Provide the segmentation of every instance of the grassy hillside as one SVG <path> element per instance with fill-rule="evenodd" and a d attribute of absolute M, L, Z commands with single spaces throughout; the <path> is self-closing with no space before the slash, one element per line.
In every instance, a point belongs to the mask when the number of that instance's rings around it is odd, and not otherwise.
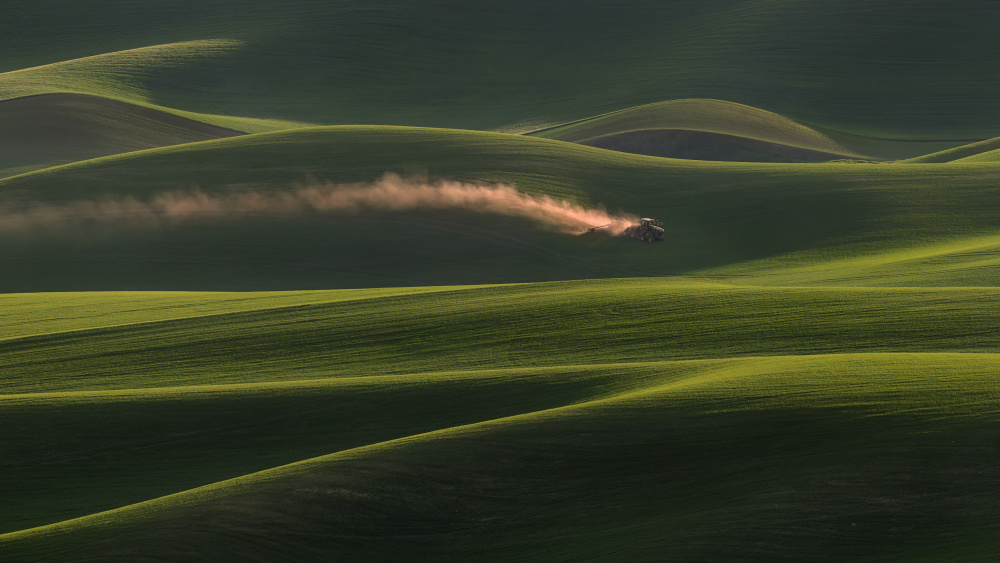
<path fill-rule="evenodd" d="M 140 388 L 207 383 L 245 383 L 280 380 L 396 374 L 498 367 L 577 365 L 733 356 L 864 351 L 984 351 L 996 344 L 989 328 L 996 296 L 993 289 L 915 288 L 905 291 L 871 288 L 762 288 L 652 279 L 557 283 L 550 285 L 423 293 L 348 302 L 319 303 L 216 314 L 26 336 L 3 341 L 7 390 L 11 392 L 29 392 Z M 939 328 L 960 321 L 967 325 L 961 334 L 940 333 Z M 852 311 L 853 305 L 868 301 L 865 311 Z M 607 346 L 588 345 L 595 337 Z M 767 318 L 769 323 L 761 326 L 754 318 Z"/>
<path fill-rule="evenodd" d="M 4 6 L 0 34 L 0 561 L 587 561 L 992 561 L 999 558 L 1000 411 L 1000 242 L 999 10 L 987 0 L 777 2 L 772 0 L 398 1 L 104 1 L 41 0 Z M 654 245 L 586 226 L 658 217 L 667 237 Z M 589 223 L 551 221 L 551 213 L 576 214 L 580 207 L 598 213 Z"/>
<path fill-rule="evenodd" d="M 994 149 L 981 152 L 980 153 L 958 159 L 954 162 L 969 163 L 975 163 L 1000 162 L 1000 149 Z"/>
<path fill-rule="evenodd" d="M 4 425 L 24 438 L 6 442 L 5 495 L 4 530 L 50 523 L 205 485 L 189 492 L 45 528 L 0 536 L 0 553 L 20 560 L 137 558 L 165 552 L 180 560 L 224 553 L 244 559 L 400 556 L 434 559 L 490 559 L 503 552 L 529 559 L 605 557 L 615 553 L 638 557 L 719 558 L 747 554 L 782 559 L 900 554 L 900 550 L 943 545 L 986 533 L 1000 516 L 984 496 L 997 478 L 991 468 L 996 358 L 975 351 L 995 349 L 996 291 L 989 289 L 885 290 L 744 288 L 649 279 L 459 289 L 405 294 L 328 292 L 252 296 L 220 294 L 148 296 L 141 295 L 91 294 L 83 308 L 121 308 L 101 319 L 67 321 L 63 331 L 2 341 L 10 394 L 2 396 Z M 53 295 L 4 297 L 27 320 L 47 318 Z M 965 518 L 943 521 L 941 511 L 961 511 Z M 250 526 L 262 542 L 239 533 Z M 961 334 L 941 329 L 962 325 Z"/>
<path fill-rule="evenodd" d="M 120 105 L 124 103 L 141 106 L 130 110 L 135 113 L 152 110 L 199 122 L 244 132 L 259 132 L 298 127 L 306 124 L 292 121 L 229 116 L 224 110 L 220 115 L 210 115 L 159 106 L 151 103 L 155 97 L 148 82 L 150 76 L 163 69 L 180 68 L 202 59 L 212 59 L 239 47 L 240 42 L 221 40 L 206 40 L 173 43 L 100 54 L 51 63 L 39 66 L 12 70 L 0 74 L 0 99 L 21 103 L 17 99 L 45 94 L 62 93 L 89 94 L 91 102 L 106 105 Z M 111 99 L 103 101 L 93 96 Z M 54 119 L 43 115 L 43 119 Z"/>
<path fill-rule="evenodd" d="M 705 160 L 722 160 L 780 162 L 824 161 L 847 158 L 895 160 L 948 148 L 943 154 L 948 154 L 957 143 L 930 141 L 877 139 L 812 128 L 777 114 L 740 104 L 717 100 L 689 99 L 647 104 L 531 133 L 536 136 L 656 156 Z M 909 162 L 926 162 L 920 156 Z"/>
<path fill-rule="evenodd" d="M 246 136 L 110 157 L 0 181 L 0 195 L 8 209 L 24 209 L 26 199 L 58 206 L 68 202 L 153 197 L 156 193 L 195 190 L 208 194 L 253 189 L 269 193 L 311 184 L 372 181 L 387 172 L 469 182 L 505 182 L 523 190 L 658 218 L 666 222 L 669 241 L 652 246 L 606 236 L 573 237 L 542 229 L 525 220 L 457 211 L 389 212 L 373 209 L 351 215 L 305 214 L 158 222 L 148 225 L 91 220 L 45 221 L 19 229 L 0 244 L 5 273 L 1 288 L 10 291 L 110 289 L 289 289 L 485 283 L 691 273 L 711 268 L 712 275 L 741 275 L 721 267 L 808 251 L 806 262 L 847 259 L 955 243 L 957 251 L 997 232 L 997 169 L 991 165 L 845 164 L 793 165 L 702 163 L 636 156 L 548 140 L 520 136 L 431 129 L 332 127 Z M 917 285 L 994 285 L 994 269 L 948 271 L 911 280 Z M 874 284 L 882 273 L 849 283 Z M 800 265 L 800 258 L 789 256 L 781 264 Z"/>
<path fill-rule="evenodd" d="M 0 346 L 5 363 L 4 428 L 20 429 L 3 445 L 5 505 L 0 517 L 5 532 L 52 523 L 51 527 L 0 536 L 0 554 L 20 560 L 138 558 L 161 552 L 185 560 L 218 553 L 265 561 L 279 552 L 297 560 L 401 555 L 431 559 L 489 559 L 506 552 L 527 559 L 598 558 L 626 552 L 630 557 L 725 558 L 753 552 L 769 560 L 899 554 L 903 549 L 940 548 L 987 533 L 1000 515 L 984 495 L 996 480 L 993 468 L 996 357 L 992 320 L 1000 303 L 995 289 L 779 289 L 648 279 L 444 289 L 263 294 L 89 294 L 69 311 L 103 310 L 95 319 L 70 314 L 38 335 L 8 320 Z M 1 298 L 23 323 L 43 322 L 74 296 L 35 294 Z M 89 514 L 159 497 L 163 498 L 103 514 Z M 966 514 L 960 521 L 939 518 L 949 510 Z M 263 543 L 237 532 L 250 526 Z"/>
<path fill-rule="evenodd" d="M 994 138 L 978 142 L 964 145 L 950 149 L 929 154 L 907 160 L 906 162 L 917 163 L 936 163 L 961 161 L 984 153 L 988 153 L 1000 147 L 1000 138 Z"/>
<path fill-rule="evenodd" d="M 847 149 L 837 144 L 821 133 L 782 116 L 744 105 L 718 100 L 706 100 L 692 99 L 656 103 L 628 109 L 533 133 L 537 137 L 580 143 L 619 133 L 653 129 L 670 129 L 693 130 L 726 134 L 821 151 L 849 153 Z"/>
<path fill-rule="evenodd" d="M 759 260 L 703 271 L 703 275 L 724 279 L 739 279 L 742 283 L 789 285 L 831 284 L 855 286 L 919 286 L 928 284 L 942 286 L 990 286 L 996 284 L 995 271 L 998 264 L 997 252 L 1000 247 L 1000 239 L 994 235 L 949 238 L 939 242 L 916 242 L 901 248 L 871 248 L 848 257 L 830 251 L 802 252 L 774 259 Z"/>
<path fill-rule="evenodd" d="M 200 113 L 286 119 L 316 123 L 369 123 L 514 130 L 529 130 L 658 101 L 685 98 L 725 99 L 775 112 L 801 122 L 872 138 L 911 140 L 975 140 L 995 136 L 999 124 L 990 118 L 1000 83 L 994 79 L 998 56 L 992 33 L 998 22 L 992 4 L 982 0 L 965 2 L 881 0 L 860 6 L 847 1 L 790 5 L 766 1 L 654 2 L 487 2 L 472 6 L 453 0 L 413 3 L 297 0 L 291 3 L 169 1 L 150 6 L 116 0 L 95 13 L 65 0 L 48 0 L 12 9 L 1 26 L 0 71 L 34 70 L 0 76 L 0 92 L 37 93 L 65 89 L 118 96 Z M 73 60 L 71 67 L 41 67 Z"/>
<path fill-rule="evenodd" d="M 701 160 L 740 160 L 736 158 L 725 158 L 725 147 L 719 146 L 725 137 L 767 143 L 772 151 L 799 149 L 798 153 L 805 157 L 809 152 L 820 153 L 828 160 L 850 156 L 863 157 L 817 131 L 776 114 L 739 104 L 715 100 L 677 100 L 636 107 L 533 133 L 535 136 L 614 149 L 626 135 L 643 132 L 647 135 L 658 135 L 662 142 L 653 137 L 645 154 L 681 158 L 686 156 L 683 146 L 672 146 L 665 137 L 683 131 L 715 135 L 716 143 L 700 143 L 695 140 L 691 144 L 700 147 L 707 144 L 711 147 L 696 156 L 702 156 Z M 622 148 L 626 152 L 638 152 Z"/>
<path fill-rule="evenodd" d="M 214 126 L 143 107 L 89 95 L 51 94 L 8 100 L 0 103 L 0 176 L 8 176 L 23 172 L 107 155 L 163 146 L 234 136 L 241 132 Z"/>
<path fill-rule="evenodd" d="M 0 450 L 0 557 L 27 561 L 231 557 L 250 561 L 402 558 L 421 560 L 684 559 L 987 559 L 999 549 L 991 534 L 1000 516 L 990 494 L 996 482 L 997 287 L 911 287 L 996 284 L 996 167 L 988 164 L 770 164 L 700 163 L 629 155 L 557 141 L 510 135 L 413 128 L 329 127 L 230 138 L 98 159 L 0 181 L 5 205 L 140 198 L 194 184 L 205 194 L 249 189 L 273 193 L 301 183 L 369 181 L 388 171 L 462 180 L 511 182 L 528 191 L 629 210 L 647 209 L 668 220 L 669 240 L 656 246 L 600 236 L 576 237 L 533 228 L 524 221 L 453 212 L 272 217 L 143 226 L 96 221 L 44 222 L 4 238 L 6 283 L 30 286 L 231 284 L 296 285 L 426 279 L 573 277 L 588 272 L 659 273 L 679 265 L 702 275 L 466 287 L 454 286 L 267 293 L 109 293 L 0 295 L 0 349 L 4 381 L 0 424 L 14 431 Z M 304 275 L 311 267 L 330 274 L 325 280 Z"/>

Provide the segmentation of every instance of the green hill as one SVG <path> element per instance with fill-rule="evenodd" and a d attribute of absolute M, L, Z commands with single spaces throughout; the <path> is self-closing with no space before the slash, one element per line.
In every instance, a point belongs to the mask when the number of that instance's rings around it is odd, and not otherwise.
<path fill-rule="evenodd" d="M 537 131 L 532 135 L 646 155 L 703 160 L 784 162 L 816 162 L 848 158 L 865 160 L 874 159 L 894 160 L 946 149 L 942 154 L 949 154 L 960 143 L 940 141 L 898 140 L 863 137 L 830 130 L 824 132 L 773 113 L 740 104 L 717 100 L 689 99 L 648 104 Z M 908 162 L 925 162 L 919 156 Z"/>
<path fill-rule="evenodd" d="M 1000 202 L 998 9 L 985 0 L 779 2 L 768 0 L 485 1 L 104 1 L 37 0 L 4 6 L 0 33 L 0 561 L 992 561 L 997 559 L 999 426 Z M 615 234 L 641 216 L 660 219 L 667 239 L 654 245 Z"/>
<path fill-rule="evenodd" d="M 45 322 L 63 299 L 75 312 L 104 311 L 98 319 L 73 318 L 33 335 L 7 321 L 1 343 L 8 386 L 0 401 L 4 427 L 17 430 L 5 444 L 2 556 L 22 561 L 232 557 L 246 560 L 355 558 L 492 559 L 505 552 L 522 559 L 687 558 L 740 558 L 749 550 L 768 559 L 896 558 L 943 551 L 958 559 L 996 548 L 988 535 L 1000 515 L 987 499 L 994 483 L 996 357 L 993 323 L 999 304 L 996 289 L 913 289 L 759 288 L 647 279 L 381 292 L 270 294 L 89 294 L 83 299 L 38 294 L 0 297 L 25 323 Z"/>
<path fill-rule="evenodd" d="M 815 130 L 778 115 L 751 107 L 717 100 L 675 100 L 632 108 L 533 133 L 535 136 L 648 155 L 703 160 L 775 160 L 779 159 L 824 160 L 850 157 L 863 157 Z"/>
<path fill-rule="evenodd" d="M 307 213 L 170 221 L 141 226 L 76 217 L 27 225 L 0 245 L 5 274 L 1 287 L 8 291 L 108 289 L 286 289 L 487 283 L 693 273 L 752 278 L 738 263 L 777 258 L 780 267 L 918 250 L 929 245 L 954 245 L 961 263 L 964 247 L 997 233 L 996 169 L 990 165 L 846 164 L 795 165 L 704 163 L 637 156 L 544 139 L 491 133 L 405 128 L 329 127 L 244 136 L 110 157 L 0 180 L 0 198 L 16 210 L 25 195 L 51 206 L 106 201 L 146 200 L 169 192 L 219 194 L 250 190 L 281 194 L 310 185 L 374 181 L 387 172 L 466 182 L 502 182 L 527 192 L 659 218 L 666 223 L 669 241 L 651 248 L 620 237 L 560 235 L 521 219 L 452 210 L 387 211 L 375 208 L 348 215 Z M 909 284 L 994 285 L 994 269 L 933 267 L 910 279 Z M 850 284 L 870 284 L 899 270 L 858 277 Z M 829 272 L 810 278 L 813 284 L 842 276 Z"/>
<path fill-rule="evenodd" d="M 1000 124 L 990 118 L 1000 85 L 992 71 L 1000 60 L 992 34 L 998 15 L 989 1 L 964 2 L 881 0 L 860 5 L 844 1 L 789 6 L 761 0 L 664 3 L 643 1 L 564 3 L 510 2 L 467 3 L 443 0 L 416 5 L 386 0 L 375 2 L 200 3 L 178 0 L 151 6 L 118 1 L 92 12 L 65 0 L 48 0 L 11 11 L 0 26 L 4 40 L 0 70 L 28 72 L 0 75 L 0 90 L 8 96 L 66 90 L 106 94 L 194 112 L 334 124 L 364 123 L 526 131 L 663 100 L 690 98 L 723 99 L 772 111 L 808 125 L 877 139 L 959 141 L 995 137 Z M 47 33 L 25 32 L 40 27 Z"/>
<path fill-rule="evenodd" d="M 995 138 L 965 145 L 942 151 L 925 155 L 907 160 L 906 162 L 919 163 L 935 163 L 964 161 L 968 159 L 984 153 L 988 153 L 1000 147 L 1000 138 Z M 990 161 L 988 157 L 986 161 Z"/>
<path fill-rule="evenodd" d="M 171 114 L 178 117 L 244 132 L 258 132 L 299 127 L 309 124 L 282 120 L 257 119 L 250 117 L 233 117 L 224 111 L 219 115 L 209 115 L 160 106 L 151 103 L 155 96 L 148 81 L 150 75 L 167 68 L 180 68 L 199 60 L 213 60 L 223 53 L 238 48 L 239 42 L 220 40 L 203 40 L 152 46 L 94 55 L 32 67 L 13 70 L 0 74 L 0 100 L 13 100 L 46 94 L 89 94 L 90 103 L 119 106 L 124 103 L 142 107 L 130 108 L 132 112 L 156 111 Z M 102 101 L 94 96 L 110 99 Z"/>
<path fill-rule="evenodd" d="M 0 103 L 0 176 L 14 175 L 21 172 L 113 154 L 169 145 L 233 136 L 241 133 L 139 106 L 95 96 L 72 94 L 51 94 L 8 100 Z"/>
<path fill-rule="evenodd" d="M 982 152 L 955 160 L 954 162 L 971 163 L 977 163 L 996 162 L 1000 161 L 1000 149 L 994 149 L 990 150 L 986 150 Z"/>

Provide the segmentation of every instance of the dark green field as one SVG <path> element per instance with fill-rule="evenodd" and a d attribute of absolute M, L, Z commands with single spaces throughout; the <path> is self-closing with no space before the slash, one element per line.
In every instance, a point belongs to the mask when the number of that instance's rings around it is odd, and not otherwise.
<path fill-rule="evenodd" d="M 0 21 L 0 561 L 996 561 L 1000 556 L 1000 146 L 999 8 L 985 1 L 776 2 L 759 0 L 426 2 L 356 1 L 87 3 L 42 0 L 2 7 Z M 600 223 L 659 218 L 666 240 L 642 243 Z"/>

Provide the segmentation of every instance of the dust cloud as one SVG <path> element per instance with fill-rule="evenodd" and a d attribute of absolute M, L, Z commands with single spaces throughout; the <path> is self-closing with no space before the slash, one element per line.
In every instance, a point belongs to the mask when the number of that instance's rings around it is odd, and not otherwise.
<path fill-rule="evenodd" d="M 59 203 L 26 203 L 14 208 L 0 209 L 0 231 L 64 225 L 95 220 L 120 222 L 136 225 L 155 225 L 169 221 L 193 218 L 258 216 L 289 216 L 320 213 L 350 213 L 431 209 L 455 209 L 525 218 L 565 233 L 578 234 L 593 230 L 617 234 L 638 220 L 629 214 L 611 214 L 601 209 L 587 208 L 564 200 L 527 194 L 503 184 L 484 185 L 450 181 L 431 182 L 388 174 L 375 182 L 366 184 L 322 184 L 283 191 L 244 191 L 212 195 L 196 191 L 177 191 L 160 193 L 145 201 L 132 198 L 98 201 L 71 201 Z"/>

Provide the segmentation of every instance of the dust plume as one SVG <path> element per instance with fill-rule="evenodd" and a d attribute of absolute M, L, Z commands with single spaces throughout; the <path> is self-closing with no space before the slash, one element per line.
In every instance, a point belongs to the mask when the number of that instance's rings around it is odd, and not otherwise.
<path fill-rule="evenodd" d="M 625 214 L 611 214 L 601 209 L 588 208 L 563 200 L 523 193 L 510 186 L 499 184 L 483 185 L 450 181 L 432 182 L 404 178 L 388 173 L 373 184 L 323 184 L 282 191 L 243 191 L 224 194 L 207 194 L 197 191 L 179 191 L 160 193 L 145 201 L 129 198 L 100 201 L 73 201 L 54 204 L 22 204 L 19 209 L 0 210 L 0 230 L 13 230 L 94 220 L 111 220 L 140 225 L 148 225 L 189 218 L 257 216 L 289 216 L 314 213 L 348 213 L 434 209 L 458 209 L 482 213 L 521 217 L 566 233 L 580 234 L 596 227 L 603 232 L 617 234 L 636 221 L 636 217 Z"/>

